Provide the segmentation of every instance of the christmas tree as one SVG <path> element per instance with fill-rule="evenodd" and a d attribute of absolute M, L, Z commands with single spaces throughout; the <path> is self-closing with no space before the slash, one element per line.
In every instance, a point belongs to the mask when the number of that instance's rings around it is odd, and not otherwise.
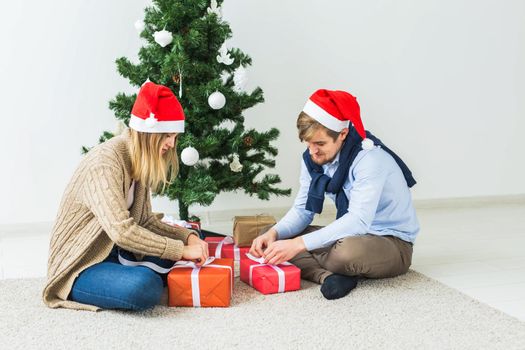
<path fill-rule="evenodd" d="M 275 187 L 281 181 L 279 176 L 274 174 L 260 174 L 267 168 L 273 168 L 278 150 L 270 144 L 280 135 L 276 127 L 262 133 L 254 129 L 245 129 L 243 111 L 264 101 L 262 89 L 258 87 L 250 93 L 244 91 L 246 80 L 245 67 L 250 66 L 252 62 L 250 57 L 237 48 L 227 48 L 224 42 L 233 35 L 229 26 L 221 17 L 221 0 L 154 0 L 152 6 L 145 9 L 145 18 L 136 22 L 135 26 L 146 43 L 139 51 L 139 64 L 132 63 L 128 58 L 122 57 L 116 60 L 118 72 L 134 86 L 138 88 L 147 80 L 169 87 L 177 94 L 186 114 L 186 131 L 178 136 L 178 151 L 182 150 L 180 171 L 177 178 L 162 194 L 167 195 L 169 199 L 178 201 L 180 218 L 187 221 L 189 207 L 194 204 L 209 206 L 220 192 L 242 190 L 251 196 L 256 195 L 260 199 L 269 200 L 270 195 L 289 195 L 292 190 Z M 127 125 L 136 96 L 120 93 L 109 104 L 117 119 Z M 99 138 L 101 143 L 115 135 L 107 131 Z"/>

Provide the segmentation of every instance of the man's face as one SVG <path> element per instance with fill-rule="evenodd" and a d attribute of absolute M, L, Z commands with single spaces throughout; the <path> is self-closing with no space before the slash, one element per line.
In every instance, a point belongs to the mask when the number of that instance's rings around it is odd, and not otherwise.
<path fill-rule="evenodd" d="M 313 162 L 319 165 L 323 165 L 330 162 L 334 159 L 341 148 L 344 140 L 348 133 L 348 128 L 343 129 L 334 142 L 333 138 L 328 135 L 326 129 L 321 128 L 307 141 L 305 142 L 309 150 L 310 155 Z"/>

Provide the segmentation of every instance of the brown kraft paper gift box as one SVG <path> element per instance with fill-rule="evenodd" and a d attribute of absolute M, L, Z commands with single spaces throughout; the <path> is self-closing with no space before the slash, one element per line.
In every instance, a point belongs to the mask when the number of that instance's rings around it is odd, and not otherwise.
<path fill-rule="evenodd" d="M 262 234 L 276 224 L 275 218 L 273 216 L 261 215 L 254 216 L 234 216 L 233 234 L 233 238 L 235 243 L 238 247 L 250 247 L 254 239 L 261 234 Z"/>

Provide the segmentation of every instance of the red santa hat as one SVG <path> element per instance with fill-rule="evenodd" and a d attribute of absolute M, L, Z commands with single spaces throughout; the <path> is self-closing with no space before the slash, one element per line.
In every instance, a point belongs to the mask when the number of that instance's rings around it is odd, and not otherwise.
<path fill-rule="evenodd" d="M 371 149 L 374 145 L 372 140 L 366 138 L 366 133 L 361 120 L 360 113 L 360 107 L 355 97 L 344 91 L 320 89 L 313 93 L 302 110 L 311 117 L 327 128 L 337 132 L 349 127 L 351 121 L 357 133 L 363 138 L 362 145 L 364 149 Z"/>
<path fill-rule="evenodd" d="M 184 124 L 185 116 L 181 105 L 173 93 L 168 87 L 160 85 L 148 81 L 142 85 L 131 112 L 131 116 L 129 124 L 130 128 L 140 132 L 151 133 L 180 133 L 184 132 Z"/>

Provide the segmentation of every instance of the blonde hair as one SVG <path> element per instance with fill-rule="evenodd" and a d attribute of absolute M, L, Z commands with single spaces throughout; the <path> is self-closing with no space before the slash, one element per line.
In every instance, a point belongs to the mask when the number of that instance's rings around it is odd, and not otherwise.
<path fill-rule="evenodd" d="M 174 147 L 170 149 L 161 155 L 160 153 L 162 142 L 171 134 L 163 133 L 149 133 L 139 132 L 130 128 L 130 139 L 131 137 L 130 149 L 132 169 L 132 178 L 139 181 L 144 185 L 156 193 L 162 193 L 165 189 L 175 178 L 179 171 L 179 163 L 177 153 L 177 139 L 176 137 Z"/>
<path fill-rule="evenodd" d="M 331 137 L 335 141 L 338 137 L 340 133 L 330 129 L 326 127 L 314 119 L 304 112 L 301 112 L 298 117 L 296 123 L 299 135 L 298 135 L 301 142 L 304 141 L 309 141 L 317 131 L 322 129 L 326 130 L 327 135 Z"/>

